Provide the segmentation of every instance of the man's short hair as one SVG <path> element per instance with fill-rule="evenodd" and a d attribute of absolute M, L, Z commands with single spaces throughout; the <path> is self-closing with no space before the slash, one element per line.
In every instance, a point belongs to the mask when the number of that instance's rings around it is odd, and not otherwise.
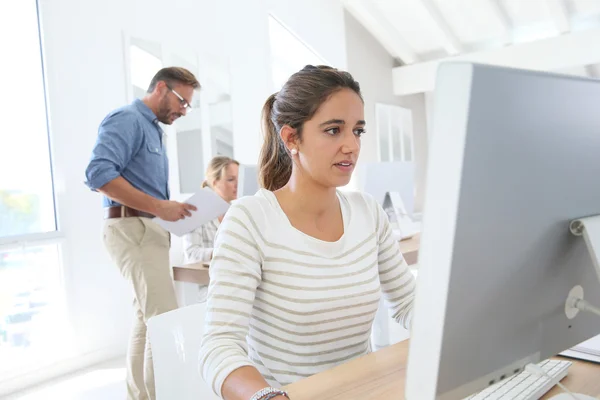
<path fill-rule="evenodd" d="M 167 83 L 167 85 L 172 86 L 176 84 L 180 84 L 192 86 L 195 90 L 200 88 L 200 84 L 192 72 L 184 68 L 178 67 L 166 67 L 158 71 L 153 78 L 148 88 L 147 92 L 149 93 L 153 92 L 156 86 L 159 81 L 163 81 Z"/>

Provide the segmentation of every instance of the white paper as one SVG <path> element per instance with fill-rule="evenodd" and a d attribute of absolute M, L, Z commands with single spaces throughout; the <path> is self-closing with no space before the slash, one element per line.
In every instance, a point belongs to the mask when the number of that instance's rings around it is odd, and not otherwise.
<path fill-rule="evenodd" d="M 600 363 L 600 334 L 570 349 L 560 353 L 560 355 L 581 359 L 598 363 Z"/>
<path fill-rule="evenodd" d="M 596 356 L 600 357 L 600 334 L 572 348 L 571 350 L 579 351 L 582 352 L 596 355 Z"/>
<path fill-rule="evenodd" d="M 600 356 L 595 355 L 586 353 L 587 352 L 581 352 L 573 350 L 567 350 L 565 351 L 560 353 L 559 355 L 563 356 L 577 359 L 584 360 L 596 363 L 600 363 Z"/>
<path fill-rule="evenodd" d="M 228 209 L 230 205 L 212 190 L 208 188 L 204 188 L 183 202 L 193 205 L 197 207 L 196 211 L 190 211 L 192 215 L 183 219 L 173 222 L 163 220 L 157 217 L 153 221 L 176 236 L 182 236 L 196 229 L 214 219 L 224 214 Z"/>

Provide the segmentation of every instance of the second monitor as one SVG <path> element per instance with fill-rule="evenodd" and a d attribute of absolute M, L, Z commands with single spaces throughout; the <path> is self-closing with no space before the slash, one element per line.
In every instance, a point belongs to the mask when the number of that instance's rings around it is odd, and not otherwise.
<path fill-rule="evenodd" d="M 580 313 L 572 318 L 566 314 L 567 299 L 574 288 L 580 287 L 587 301 L 600 307 L 600 284 L 586 241 L 570 232 L 572 220 L 600 214 L 600 111 L 600 81 L 466 63 L 451 63 L 440 66 L 436 83 L 434 128 L 429 160 L 414 321 L 411 336 L 406 392 L 407 400 L 460 399 L 523 370 L 528 363 L 537 363 L 600 333 L 600 317 L 591 313 Z"/>
<path fill-rule="evenodd" d="M 251 196 L 255 194 L 260 189 L 258 178 L 258 169 L 256 165 L 241 164 L 239 167 L 238 184 L 238 198 L 246 196 Z"/>

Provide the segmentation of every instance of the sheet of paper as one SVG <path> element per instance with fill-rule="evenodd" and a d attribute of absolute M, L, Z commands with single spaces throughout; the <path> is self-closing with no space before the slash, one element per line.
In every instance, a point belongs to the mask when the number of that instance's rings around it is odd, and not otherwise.
<path fill-rule="evenodd" d="M 559 354 L 561 355 L 594 362 L 596 363 L 600 363 L 600 334 L 572 348 L 562 352 Z"/>
<path fill-rule="evenodd" d="M 583 352 L 596 355 L 596 356 L 600 357 L 600 334 L 572 348 L 572 350 Z"/>
<path fill-rule="evenodd" d="M 586 353 L 587 352 L 581 352 L 573 350 L 568 350 L 561 352 L 559 355 L 578 359 L 583 360 L 590 361 L 596 363 L 600 363 L 600 356 L 595 355 Z"/>
<path fill-rule="evenodd" d="M 191 211 L 192 215 L 183 219 L 173 222 L 163 220 L 157 217 L 153 221 L 176 236 L 182 236 L 196 229 L 221 215 L 225 214 L 230 205 L 212 190 L 208 188 L 204 188 L 183 202 L 197 206 L 197 211 Z"/>

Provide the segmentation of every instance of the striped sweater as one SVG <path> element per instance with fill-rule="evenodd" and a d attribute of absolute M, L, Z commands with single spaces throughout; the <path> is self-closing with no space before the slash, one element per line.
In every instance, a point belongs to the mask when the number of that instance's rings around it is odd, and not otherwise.
<path fill-rule="evenodd" d="M 361 193 L 338 192 L 344 224 L 344 235 L 337 242 L 325 242 L 304 234 L 292 226 L 273 193 L 263 189 L 253 196 L 240 199 L 228 210 L 217 235 L 213 259 L 210 268 L 210 283 L 204 334 L 201 347 L 200 361 L 202 376 L 219 396 L 226 377 L 237 368 L 250 365 L 256 367 L 271 386 L 283 386 L 366 354 L 370 351 L 370 332 L 381 295 L 392 310 L 394 318 L 407 328 L 411 318 L 415 283 L 393 235 L 385 213 L 372 197 Z"/>

